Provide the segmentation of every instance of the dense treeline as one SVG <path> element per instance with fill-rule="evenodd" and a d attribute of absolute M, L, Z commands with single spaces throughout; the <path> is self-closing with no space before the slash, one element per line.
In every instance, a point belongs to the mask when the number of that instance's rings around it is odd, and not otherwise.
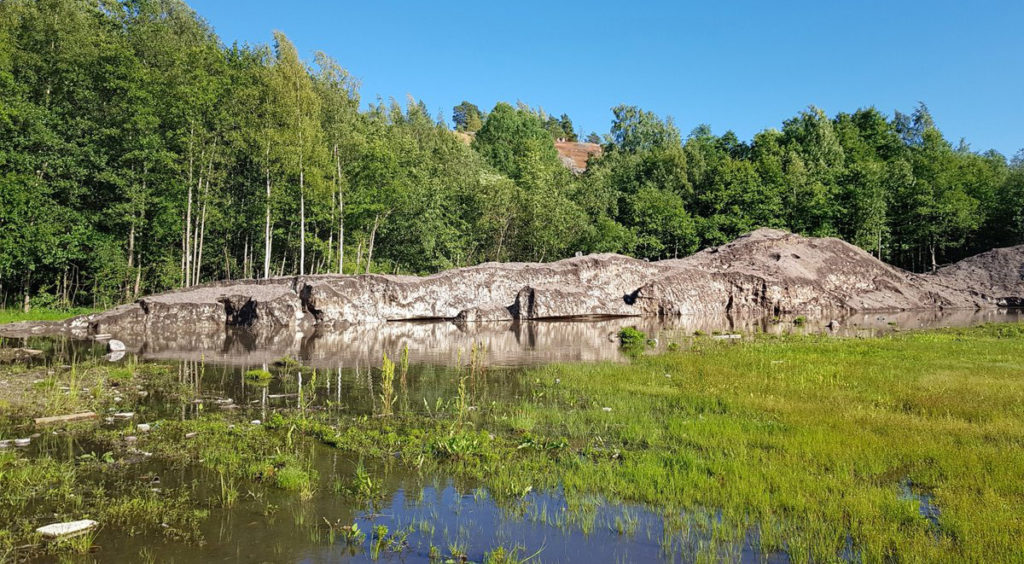
<path fill-rule="evenodd" d="M 180 0 L 6 0 L 0 3 L 0 300 L 41 305 L 108 304 L 150 292 L 217 279 L 331 272 L 428 272 L 490 260 L 551 260 L 582 252 L 613 251 L 654 259 L 687 254 L 763 225 L 810 234 L 840 236 L 900 266 L 921 270 L 991 247 L 1020 243 L 1024 232 L 1024 163 L 950 144 L 936 128 L 924 106 L 890 118 L 871 108 L 830 118 L 813 107 L 747 143 L 700 126 L 684 139 L 672 123 L 635 107 L 617 106 L 603 156 L 594 158 L 585 174 L 575 175 L 562 165 L 552 139 L 576 137 L 571 120 L 521 105 L 499 104 L 486 114 L 467 101 L 455 108 L 456 129 L 474 134 L 469 146 L 420 102 L 379 101 L 362 110 L 357 82 L 336 62 L 320 52 L 307 64 L 283 34 L 275 33 L 273 45 L 222 45 L 209 27 Z"/>

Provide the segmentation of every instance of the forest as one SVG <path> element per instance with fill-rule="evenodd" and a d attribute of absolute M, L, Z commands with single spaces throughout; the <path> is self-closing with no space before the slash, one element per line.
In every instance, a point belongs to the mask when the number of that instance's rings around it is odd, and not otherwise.
<path fill-rule="evenodd" d="M 550 261 L 583 252 L 615 252 L 653 260 L 682 256 L 759 227 L 777 227 L 808 235 L 842 237 L 892 264 L 922 272 L 980 251 L 1024 242 L 1024 152 L 1012 158 L 944 138 L 923 102 L 890 115 L 871 106 L 830 115 L 812 105 L 747 141 L 700 124 L 684 135 L 672 120 L 629 104 L 612 108 L 608 133 L 586 137 L 604 148 L 579 175 L 562 165 L 553 140 L 578 138 L 567 113 L 556 117 L 522 102 L 498 104 L 485 113 L 468 101 L 452 109 L 455 128 L 417 99 L 362 101 L 355 76 L 325 53 L 300 54 L 284 34 L 276 31 L 270 44 L 224 44 L 201 17 L 180 0 L 3 0 L 0 11 L 0 307 L 104 306 L 132 300 L 144 294 L 222 279 L 332 273 L 427 273 L 488 261 Z"/>

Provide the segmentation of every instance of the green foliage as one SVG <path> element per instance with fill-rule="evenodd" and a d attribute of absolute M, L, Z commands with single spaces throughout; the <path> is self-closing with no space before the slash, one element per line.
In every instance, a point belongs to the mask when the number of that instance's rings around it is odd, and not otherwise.
<path fill-rule="evenodd" d="M 390 416 L 393 412 L 392 408 L 396 399 L 394 389 L 395 365 L 393 361 L 389 359 L 385 352 L 382 357 L 381 378 L 381 392 L 380 396 L 381 406 L 381 410 L 380 414 L 383 416 Z"/>
<path fill-rule="evenodd" d="M 647 335 L 634 327 L 624 327 L 619 331 L 618 336 L 621 347 L 625 348 L 644 347 L 647 341 Z"/>
<path fill-rule="evenodd" d="M 456 126 L 456 131 L 469 132 L 476 132 L 482 127 L 483 121 L 483 116 L 479 108 L 474 104 L 467 101 L 463 101 L 453 109 L 453 121 Z"/>
<path fill-rule="evenodd" d="M 333 272 L 428 272 L 492 260 L 554 260 L 582 252 L 617 252 L 654 259 L 680 256 L 762 226 L 813 235 L 840 236 L 897 265 L 920 271 L 993 247 L 1024 243 L 1024 182 L 1024 160 L 954 145 L 944 138 L 925 106 L 889 117 L 871 107 L 830 117 L 814 106 L 745 142 L 701 125 L 684 140 L 673 122 L 634 106 L 616 105 L 602 155 L 591 157 L 586 173 L 573 174 L 562 162 L 552 140 L 578 138 L 570 117 L 499 102 L 488 115 L 465 100 L 452 110 L 456 130 L 476 133 L 469 147 L 418 101 L 380 100 L 361 111 L 358 82 L 323 52 L 305 62 L 285 35 L 274 34 L 271 45 L 223 45 L 208 25 L 181 0 L 101 2 L 11 0 L 0 3 L 0 300 L 0 308 L 97 308 L 134 300 L 141 294 L 219 279 Z"/>
<path fill-rule="evenodd" d="M 268 371 L 261 369 L 253 369 L 245 372 L 244 377 L 247 383 L 259 386 L 267 386 L 273 380 L 273 375 Z"/>

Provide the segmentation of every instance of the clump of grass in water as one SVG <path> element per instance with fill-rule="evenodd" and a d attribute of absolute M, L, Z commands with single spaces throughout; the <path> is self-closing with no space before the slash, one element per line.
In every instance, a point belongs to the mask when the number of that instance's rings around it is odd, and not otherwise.
<path fill-rule="evenodd" d="M 526 549 L 522 546 L 518 545 L 510 549 L 500 546 L 492 550 L 485 553 L 483 563 L 486 564 L 525 564 L 539 557 L 543 549 L 540 549 L 533 554 L 525 557 L 519 555 Z"/>
<path fill-rule="evenodd" d="M 381 402 L 381 411 L 380 415 L 385 417 L 393 415 L 393 406 L 395 401 L 394 388 L 395 364 L 388 357 L 385 352 L 382 357 L 381 380 L 381 392 L 380 396 Z"/>
<path fill-rule="evenodd" d="M 250 384 L 263 387 L 268 386 L 274 377 L 269 371 L 262 369 L 253 369 L 245 372 L 244 377 L 245 381 Z"/>
<path fill-rule="evenodd" d="M 619 342 L 621 347 L 626 348 L 642 347 L 646 345 L 647 339 L 647 335 L 643 332 L 634 327 L 624 327 L 619 331 L 618 336 Z"/>

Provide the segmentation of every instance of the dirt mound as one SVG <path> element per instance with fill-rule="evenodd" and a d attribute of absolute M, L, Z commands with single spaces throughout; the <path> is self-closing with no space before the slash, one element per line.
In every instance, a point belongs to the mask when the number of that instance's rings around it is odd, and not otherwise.
<path fill-rule="evenodd" d="M 936 280 L 945 285 L 971 290 L 984 295 L 995 297 L 1001 306 L 1024 306 L 1024 244 L 1014 247 L 998 248 L 970 257 L 951 265 L 941 268 L 933 275 Z"/>
<path fill-rule="evenodd" d="M 262 331 L 299 331 L 343 328 L 353 324 L 419 320 L 453 320 L 459 323 L 611 316 L 743 315 L 747 316 L 810 315 L 815 316 L 840 315 L 852 312 L 994 307 L 1019 304 L 1008 297 L 1021 296 L 1022 247 L 994 251 L 970 259 L 934 275 L 916 275 L 885 264 L 863 250 L 835 238 L 808 238 L 777 230 L 761 229 L 727 244 L 681 259 L 650 262 L 613 254 L 597 254 L 547 263 L 490 263 L 423 276 L 360 275 L 354 276 L 328 275 L 222 282 L 153 295 L 103 313 L 80 317 L 63 323 L 0 328 L 0 334 L 64 330 L 83 335 L 102 333 L 121 334 L 187 328 L 197 331 L 217 331 L 231 325 Z"/>
<path fill-rule="evenodd" d="M 556 141 L 555 146 L 563 163 L 569 168 L 575 172 L 582 172 L 586 170 L 588 159 L 593 155 L 600 155 L 602 151 L 601 145 L 594 143 L 582 143 L 566 141 Z"/>
<path fill-rule="evenodd" d="M 960 287 L 938 283 L 928 277 L 914 274 L 886 264 L 860 248 L 836 238 L 810 238 L 775 229 L 759 229 L 722 246 L 707 249 L 685 258 L 669 261 L 692 268 L 723 273 L 740 273 L 762 278 L 778 292 L 814 293 L 822 304 L 842 304 L 844 308 L 857 311 L 973 307 L 979 305 L 979 296 L 970 296 Z M 804 300 L 812 301 L 811 295 Z"/>

